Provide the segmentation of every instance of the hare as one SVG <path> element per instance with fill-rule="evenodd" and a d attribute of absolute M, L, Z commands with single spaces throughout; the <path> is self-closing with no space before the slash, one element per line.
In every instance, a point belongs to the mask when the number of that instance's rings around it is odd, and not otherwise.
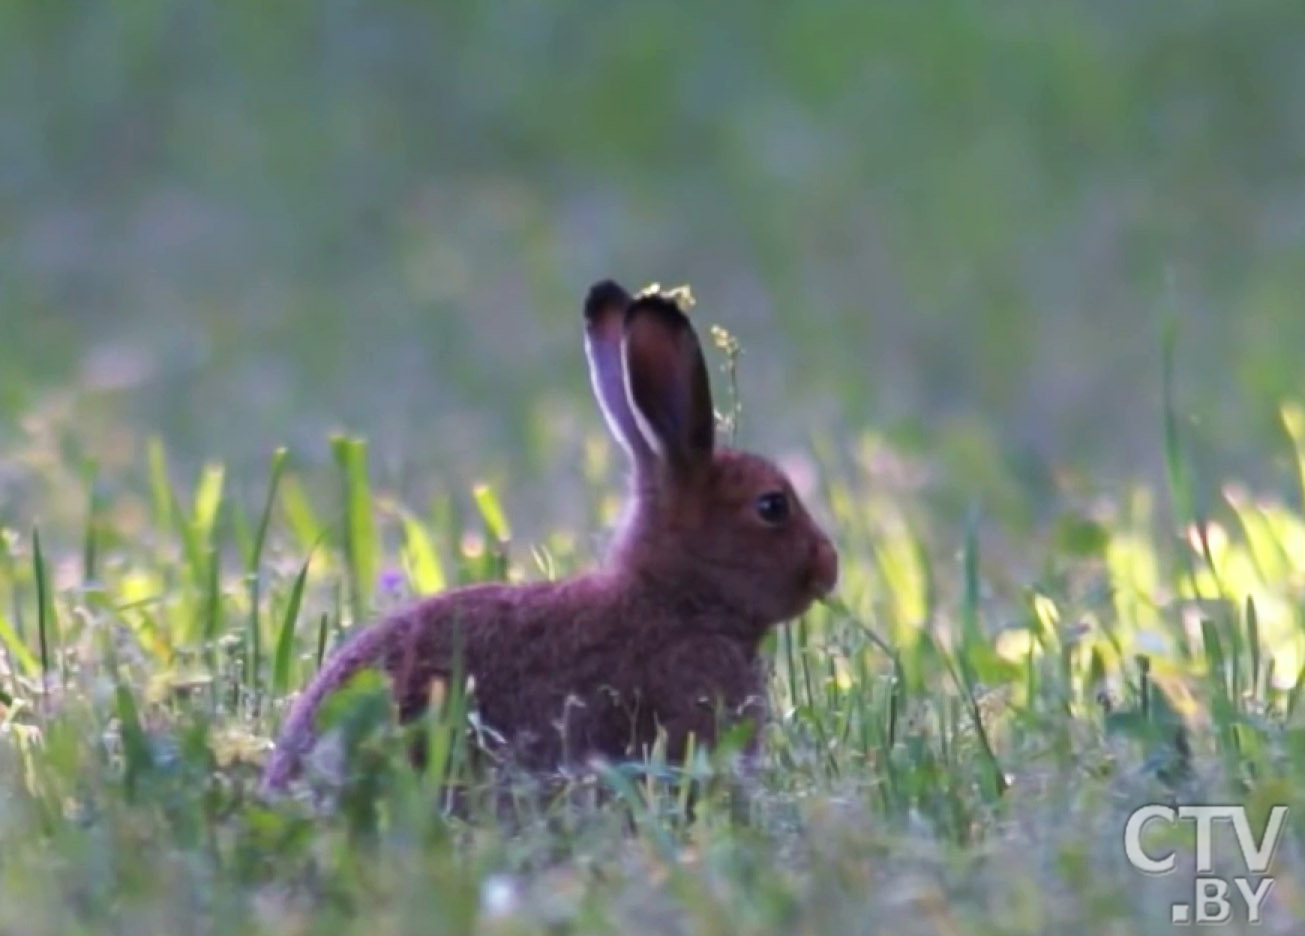
<path fill-rule="evenodd" d="M 717 445 L 707 366 L 693 326 L 674 298 L 653 291 L 634 297 L 612 280 L 593 285 L 584 304 L 585 344 L 592 386 L 606 423 L 632 464 L 631 488 L 624 522 L 600 568 L 567 580 L 512 585 L 492 583 L 465 586 L 426 598 L 360 632 L 333 655 L 292 706 L 263 778 L 266 792 L 285 788 L 314 742 L 316 713 L 325 698 L 363 668 L 382 667 L 391 683 L 401 723 L 419 717 L 428 706 L 434 682 L 452 677 L 458 664 L 474 681 L 474 701 L 480 720 L 502 739 L 505 755 L 528 771 L 549 771 L 599 758 L 620 760 L 645 754 L 664 730 L 668 761 L 682 762 L 691 735 L 699 745 L 714 745 L 719 725 L 744 723 L 745 751 L 756 754 L 767 702 L 758 646 L 771 628 L 800 615 L 837 585 L 838 555 L 831 541 L 807 512 L 782 470 L 758 455 Z"/>

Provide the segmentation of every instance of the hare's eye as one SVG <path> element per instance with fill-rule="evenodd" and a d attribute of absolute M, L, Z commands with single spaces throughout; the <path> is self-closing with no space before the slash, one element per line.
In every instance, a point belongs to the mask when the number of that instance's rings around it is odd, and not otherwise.
<path fill-rule="evenodd" d="M 755 504 L 757 514 L 763 522 L 772 525 L 778 525 L 788 519 L 791 510 L 788 496 L 782 491 L 775 491 L 760 495 Z"/>

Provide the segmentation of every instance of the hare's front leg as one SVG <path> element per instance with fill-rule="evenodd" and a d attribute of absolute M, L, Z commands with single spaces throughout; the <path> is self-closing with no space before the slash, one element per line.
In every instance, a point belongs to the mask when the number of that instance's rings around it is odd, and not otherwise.
<path fill-rule="evenodd" d="M 677 642 L 657 656 L 650 666 L 647 691 L 658 726 L 667 732 L 667 758 L 674 763 L 682 761 L 687 751 L 689 737 L 694 736 L 696 746 L 715 746 L 721 733 L 742 722 L 749 727 L 743 753 L 750 758 L 756 754 L 767 709 L 764 684 L 754 655 L 738 641 L 715 635 L 706 635 Z"/>

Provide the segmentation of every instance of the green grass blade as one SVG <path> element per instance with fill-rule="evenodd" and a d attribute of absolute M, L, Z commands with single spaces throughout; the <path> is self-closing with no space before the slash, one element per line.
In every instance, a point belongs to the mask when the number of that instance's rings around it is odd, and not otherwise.
<path fill-rule="evenodd" d="M 511 533 L 505 513 L 493 488 L 486 484 L 478 484 L 473 487 L 473 501 L 493 546 L 484 553 L 484 575 L 489 578 L 501 580 L 506 578 L 508 570 L 507 554 L 505 548 L 511 537 Z"/>
<path fill-rule="evenodd" d="M 798 704 L 798 682 L 796 672 L 796 662 L 794 646 L 793 627 L 790 625 L 783 628 L 782 635 L 784 653 L 785 675 L 785 685 L 787 690 L 790 706 L 796 708 Z"/>
<path fill-rule="evenodd" d="M 1214 622 L 1205 618 L 1201 623 L 1202 641 L 1209 667 L 1210 703 L 1210 717 L 1224 756 L 1231 764 L 1239 756 L 1239 746 L 1235 724 L 1236 720 L 1235 704 L 1230 685 L 1232 681 L 1229 671 L 1229 656 L 1224 649 Z"/>
<path fill-rule="evenodd" d="M 1293 719 L 1297 710 L 1303 693 L 1305 693 L 1305 664 L 1298 671 L 1296 676 L 1295 683 L 1288 692 L 1286 708 L 1286 714 L 1289 721 Z"/>
<path fill-rule="evenodd" d="M 372 514 L 372 502 L 366 469 L 366 442 L 337 436 L 332 439 L 332 447 L 341 476 L 344 502 L 344 549 L 349 577 L 351 608 L 355 623 L 363 621 L 369 615 L 377 566 L 377 545 Z"/>
<path fill-rule="evenodd" d="M 247 558 L 247 570 L 254 574 L 261 562 L 270 526 L 277 495 L 287 463 L 287 448 L 281 447 L 273 451 L 269 481 L 263 508 L 250 552 Z"/>
<path fill-rule="evenodd" d="M 0 612 L 0 640 L 12 660 L 25 677 L 35 677 L 41 672 L 42 668 L 41 664 L 32 654 L 30 650 L 12 627 L 4 615 Z"/>
<path fill-rule="evenodd" d="M 201 635 L 209 670 L 216 685 L 217 673 L 217 643 L 221 628 L 220 556 L 217 550 L 209 548 L 206 560 L 207 577 Z"/>
<path fill-rule="evenodd" d="M 41 671 L 43 680 L 48 680 L 51 667 L 51 656 L 57 645 L 57 632 L 47 566 L 44 558 L 39 530 L 34 527 L 32 536 L 33 550 L 33 573 L 37 591 L 37 608 Z"/>
<path fill-rule="evenodd" d="M 1229 691 L 1225 653 L 1214 622 L 1208 619 L 1203 619 L 1200 624 L 1205 655 L 1208 663 L 1210 681 L 1217 696 L 1227 697 Z"/>
<path fill-rule="evenodd" d="M 216 519 L 222 503 L 225 475 L 224 467 L 219 464 L 211 463 L 204 466 L 197 485 L 191 521 L 193 524 L 200 542 L 206 544 L 211 542 Z"/>
<path fill-rule="evenodd" d="M 246 565 L 249 599 L 248 637 L 249 647 L 246 681 L 257 706 L 261 686 L 262 658 L 261 587 L 261 563 L 278 491 L 285 469 L 288 451 L 282 446 L 273 452 L 270 477 L 258 526 L 246 555 Z"/>
<path fill-rule="evenodd" d="M 496 493 L 490 485 L 481 483 L 474 486 L 472 492 L 473 500 L 490 536 L 500 544 L 509 542 L 511 538 L 511 531 L 504 511 Z"/>
<path fill-rule="evenodd" d="M 310 551 L 316 543 L 325 536 L 326 530 L 318 518 L 309 498 L 298 478 L 288 474 L 281 482 L 281 499 L 286 522 L 297 542 L 299 548 L 304 552 Z"/>
<path fill-rule="evenodd" d="M 419 592 L 430 594 L 442 591 L 446 586 L 446 579 L 443 567 L 435 550 L 430 537 L 418 518 L 405 511 L 402 515 L 404 538 L 404 562 L 410 581 Z"/>
<path fill-rule="evenodd" d="M 0 566 L 8 583 L 13 627 L 18 639 L 25 642 L 27 632 L 25 611 L 18 584 L 18 564 L 12 551 L 8 537 L 0 536 Z"/>
<path fill-rule="evenodd" d="M 322 666 L 325 656 L 327 643 L 327 636 L 329 629 L 330 617 L 327 612 L 323 612 L 320 617 L 317 638 L 317 644 L 315 658 L 315 662 L 316 670 L 320 670 Z"/>
<path fill-rule="evenodd" d="M 153 767 L 148 740 L 141 723 L 135 699 L 129 687 L 120 683 L 115 690 L 115 707 L 120 726 L 124 758 L 124 784 L 128 799 L 134 798 L 139 789 L 140 779 Z"/>
<path fill-rule="evenodd" d="M 230 523 L 230 531 L 235 543 L 237 554 L 241 557 L 243 566 L 247 567 L 249 563 L 249 558 L 254 552 L 254 541 L 255 533 L 251 528 L 248 516 L 243 504 L 234 500 L 228 502 L 228 516 Z"/>
<path fill-rule="evenodd" d="M 202 639 L 208 644 L 217 641 L 221 629 L 220 598 L 220 553 L 214 548 L 209 548 L 205 565 L 208 572 L 205 595 L 205 613 L 203 621 Z"/>
<path fill-rule="evenodd" d="M 1246 600 L 1245 611 L 1248 650 L 1250 655 L 1250 691 L 1253 698 L 1258 701 L 1261 697 L 1261 684 L 1262 648 L 1257 608 L 1253 596 L 1248 596 Z"/>
<path fill-rule="evenodd" d="M 147 444 L 147 455 L 150 493 L 153 505 L 156 528 L 161 532 L 171 529 L 174 521 L 173 514 L 175 500 L 173 490 L 169 479 L 166 454 L 162 441 L 157 437 L 151 437 Z"/>
<path fill-rule="evenodd" d="M 1283 403 L 1280 408 L 1280 417 L 1284 428 L 1292 444 L 1299 488 L 1299 507 L 1305 513 L 1305 408 L 1297 403 Z"/>
<path fill-rule="evenodd" d="M 88 494 L 88 508 L 83 547 L 83 582 L 88 584 L 97 581 L 97 559 L 103 499 L 99 488 L 98 469 L 93 461 L 87 465 L 85 482 Z"/>
<path fill-rule="evenodd" d="M 973 728 L 989 768 L 989 780 L 994 798 L 1001 797 L 1008 788 L 1008 782 L 990 741 L 977 700 L 973 685 L 964 674 L 966 671 L 964 667 L 954 666 L 945 654 L 940 654 L 942 660 L 964 698 L 972 723 Z"/>
<path fill-rule="evenodd" d="M 288 688 L 294 644 L 296 625 L 312 557 L 310 555 L 304 562 L 293 584 L 283 618 L 275 652 L 272 681 L 273 692 L 284 693 Z"/>
<path fill-rule="evenodd" d="M 985 643 L 979 621 L 980 586 L 979 577 L 978 511 L 973 509 L 967 514 L 963 552 L 963 595 L 961 612 L 963 657 L 968 665 L 972 654 Z"/>

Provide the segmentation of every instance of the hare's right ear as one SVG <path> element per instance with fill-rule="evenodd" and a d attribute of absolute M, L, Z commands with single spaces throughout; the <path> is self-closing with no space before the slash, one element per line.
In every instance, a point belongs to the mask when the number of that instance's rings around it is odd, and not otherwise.
<path fill-rule="evenodd" d="M 694 328 L 678 304 L 670 297 L 654 293 L 635 298 L 626 312 L 623 348 L 627 395 L 639 429 L 661 464 L 678 475 L 695 473 L 711 462 L 714 448 L 715 418 L 706 363 Z"/>
<path fill-rule="evenodd" d="M 613 280 L 604 280 L 592 285 L 584 305 L 586 330 L 585 345 L 593 391 L 610 430 L 617 441 L 625 450 L 637 469 L 647 466 L 655 456 L 640 429 L 626 392 L 622 348 L 625 315 L 633 297 Z"/>

